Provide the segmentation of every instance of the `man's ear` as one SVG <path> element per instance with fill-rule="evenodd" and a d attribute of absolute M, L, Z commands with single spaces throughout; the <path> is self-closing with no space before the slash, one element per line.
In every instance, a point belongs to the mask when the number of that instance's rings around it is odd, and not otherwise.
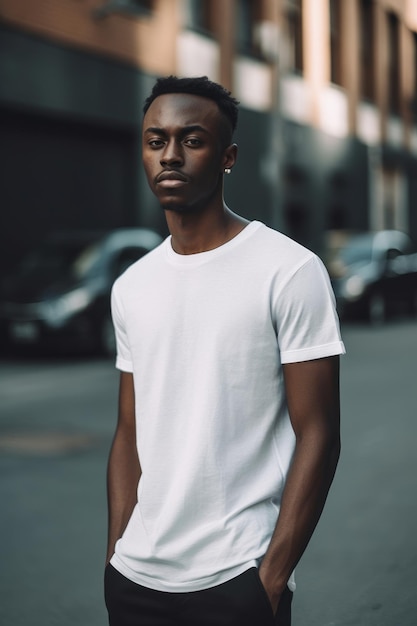
<path fill-rule="evenodd" d="M 232 169 L 236 162 L 237 158 L 237 154 L 238 148 L 237 144 L 233 143 L 224 150 L 222 166 L 223 170 L 226 169 Z"/>

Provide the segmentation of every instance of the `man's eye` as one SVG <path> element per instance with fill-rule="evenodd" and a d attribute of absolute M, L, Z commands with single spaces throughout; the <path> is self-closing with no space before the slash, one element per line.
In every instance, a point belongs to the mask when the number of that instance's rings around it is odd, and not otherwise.
<path fill-rule="evenodd" d="M 190 138 L 186 138 L 184 142 L 187 145 L 194 147 L 200 146 L 202 143 L 200 139 L 199 138 L 191 137 Z"/>
<path fill-rule="evenodd" d="M 152 148 L 158 148 L 162 146 L 163 145 L 163 141 L 159 139 L 153 139 L 148 141 L 148 145 Z"/>

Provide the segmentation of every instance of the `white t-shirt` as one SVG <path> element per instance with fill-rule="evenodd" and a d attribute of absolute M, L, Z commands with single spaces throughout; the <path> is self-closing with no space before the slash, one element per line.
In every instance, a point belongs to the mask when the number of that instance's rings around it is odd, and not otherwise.
<path fill-rule="evenodd" d="M 285 400 L 282 365 L 344 353 L 330 282 L 322 263 L 311 251 L 255 220 L 229 242 L 213 250 L 191 255 L 179 255 L 172 250 L 171 237 L 128 269 L 113 285 L 112 308 L 118 348 L 116 366 L 123 371 L 134 373 L 137 443 L 142 472 L 138 488 L 138 502 L 110 563 L 130 580 L 160 591 L 181 592 L 196 591 L 225 582 L 259 562 L 266 551 L 279 514 L 280 500 L 295 444 Z"/>

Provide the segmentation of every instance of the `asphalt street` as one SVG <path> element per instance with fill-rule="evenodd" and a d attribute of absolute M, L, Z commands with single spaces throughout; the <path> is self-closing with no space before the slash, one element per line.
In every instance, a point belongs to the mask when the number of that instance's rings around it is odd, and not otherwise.
<path fill-rule="evenodd" d="M 117 374 L 110 361 L 76 358 L 19 357 L 0 360 L 0 531 L 1 553 L 0 582 L 0 624 L 6 626 L 103 626 L 107 623 L 102 594 L 102 576 L 106 537 L 105 467 L 115 421 L 117 397 Z M 414 626 L 417 622 L 417 511 L 416 494 L 417 472 L 417 379 L 416 374 L 417 322 L 397 320 L 377 329 L 355 324 L 342 328 L 348 354 L 342 358 L 342 401 L 343 451 L 337 475 L 322 519 L 298 568 L 293 614 L 293 626 Z"/>

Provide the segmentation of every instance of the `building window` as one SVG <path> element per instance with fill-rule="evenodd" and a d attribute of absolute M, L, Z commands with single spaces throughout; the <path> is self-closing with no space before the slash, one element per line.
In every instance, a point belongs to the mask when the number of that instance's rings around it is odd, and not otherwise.
<path fill-rule="evenodd" d="M 287 4 L 286 14 L 287 36 L 287 42 L 288 65 L 289 69 L 302 74 L 304 69 L 303 58 L 303 35 L 302 12 L 302 0 L 289 0 Z"/>
<path fill-rule="evenodd" d="M 94 11 L 97 18 L 104 18 L 110 15 L 119 13 L 126 16 L 138 18 L 147 17 L 151 14 L 153 7 L 153 0 L 103 0 L 102 4 Z"/>
<path fill-rule="evenodd" d="M 134 0 L 134 4 L 136 4 L 139 10 L 143 10 L 141 11 L 145 13 L 150 13 L 153 9 L 153 0 Z"/>
<path fill-rule="evenodd" d="M 213 12 L 214 10 L 212 2 L 209 0 L 188 0 L 188 12 L 189 16 L 188 21 L 190 28 L 191 28 L 205 34 L 213 35 L 215 31 L 214 16 Z"/>
<path fill-rule="evenodd" d="M 412 36 L 413 34 L 413 67 L 414 87 L 414 93 L 417 93 L 417 33 L 413 31 Z"/>
<path fill-rule="evenodd" d="M 397 16 L 393 13 L 388 13 L 388 108 L 390 113 L 395 114 L 399 114 L 400 110 L 400 74 L 399 35 L 399 21 Z"/>
<path fill-rule="evenodd" d="M 342 61 L 341 38 L 341 9 L 340 0 L 330 0 L 330 66 L 331 70 L 330 75 L 331 82 L 338 85 L 342 85 Z"/>
<path fill-rule="evenodd" d="M 417 33 L 413 33 L 413 61 L 414 69 L 413 67 L 414 73 L 414 93 L 417 94 Z"/>
<path fill-rule="evenodd" d="M 340 170 L 333 171 L 329 178 L 329 207 L 327 212 L 327 216 L 326 230 L 342 230 L 347 228 L 347 221 L 348 209 L 346 203 L 346 199 L 348 196 L 348 191 L 349 185 L 346 173 Z"/>
<path fill-rule="evenodd" d="M 302 202 L 293 201 L 289 201 L 284 208 L 285 228 L 285 232 L 293 239 L 299 243 L 308 246 L 310 242 L 311 227 L 308 210 Z"/>
<path fill-rule="evenodd" d="M 374 56 L 375 36 L 374 15 L 373 4 L 371 0 L 361 0 L 360 5 L 360 94 L 362 99 L 373 101 L 375 100 L 375 67 Z"/>
<path fill-rule="evenodd" d="M 261 56 L 261 52 L 257 35 L 256 28 L 257 24 L 261 21 L 261 6 L 259 2 L 255 0 L 238 0 L 237 5 L 237 16 L 236 28 L 237 46 L 240 53 L 251 56 Z"/>

